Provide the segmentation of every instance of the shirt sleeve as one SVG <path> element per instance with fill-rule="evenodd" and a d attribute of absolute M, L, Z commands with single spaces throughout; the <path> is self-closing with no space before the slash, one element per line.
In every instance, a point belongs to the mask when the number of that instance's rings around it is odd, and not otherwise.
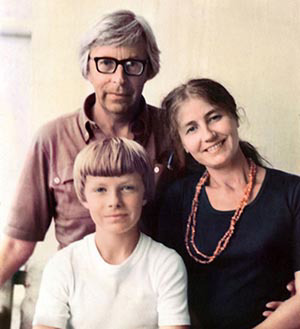
<path fill-rule="evenodd" d="M 188 310 L 187 293 L 187 275 L 184 263 L 181 258 L 173 249 L 171 255 L 162 261 L 157 278 L 158 282 L 158 320 L 159 326 L 182 325 L 190 325 L 190 319 Z"/>
<path fill-rule="evenodd" d="M 47 264 L 44 270 L 34 316 L 33 321 L 33 325 L 41 325 L 64 329 L 70 316 L 69 299 L 71 291 L 71 287 L 73 286 L 73 274 L 69 258 L 59 252 L 47 263 Z"/>
<path fill-rule="evenodd" d="M 42 137 L 39 135 L 35 139 L 30 148 L 25 161 L 24 166 L 19 179 L 15 196 L 8 219 L 4 228 L 5 234 L 17 239 L 32 241 L 39 241 L 43 240 L 51 222 L 55 210 L 54 199 L 48 184 L 49 168 L 49 161 Z"/>

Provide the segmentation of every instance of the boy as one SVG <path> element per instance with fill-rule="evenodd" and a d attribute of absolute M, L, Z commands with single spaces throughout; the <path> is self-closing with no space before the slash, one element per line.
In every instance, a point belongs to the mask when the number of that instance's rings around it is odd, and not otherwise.
<path fill-rule="evenodd" d="M 143 205 L 154 196 L 154 183 L 153 170 L 145 150 L 134 141 L 113 137 L 90 144 L 79 153 L 74 163 L 74 183 L 76 192 L 81 203 L 89 210 L 96 227 L 96 232 L 58 252 L 47 265 L 44 272 L 33 324 L 35 329 L 63 329 L 67 327 L 77 329 L 128 329 L 141 328 L 188 329 L 190 324 L 186 294 L 186 272 L 182 261 L 176 252 L 153 240 L 139 231 L 138 224 Z"/>

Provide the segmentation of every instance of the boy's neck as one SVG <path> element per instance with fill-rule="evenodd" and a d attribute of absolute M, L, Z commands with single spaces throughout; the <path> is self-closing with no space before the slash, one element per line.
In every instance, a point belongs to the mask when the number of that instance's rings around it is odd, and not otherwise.
<path fill-rule="evenodd" d="M 137 229 L 129 233 L 123 234 L 111 234 L 107 232 L 102 232 L 106 234 L 104 234 L 96 230 L 95 241 L 97 249 L 104 261 L 110 264 L 115 265 L 121 264 L 123 262 L 132 254 L 139 240 L 140 234 L 139 230 Z"/>

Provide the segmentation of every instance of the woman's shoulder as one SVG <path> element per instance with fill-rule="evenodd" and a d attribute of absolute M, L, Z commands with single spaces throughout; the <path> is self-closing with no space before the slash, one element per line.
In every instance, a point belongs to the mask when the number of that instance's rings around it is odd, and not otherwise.
<path fill-rule="evenodd" d="M 270 168 L 266 168 L 267 175 L 274 181 L 281 182 L 279 183 L 287 182 L 285 183 L 299 184 L 300 182 L 300 176 L 293 173 L 283 171 L 279 169 Z"/>
<path fill-rule="evenodd" d="M 270 192 L 275 193 L 280 193 L 281 195 L 285 195 L 289 198 L 292 197 L 292 198 L 296 197 L 297 199 L 300 195 L 300 176 L 296 175 L 297 174 L 287 172 L 277 169 L 270 168 L 266 168 L 266 187 Z"/>

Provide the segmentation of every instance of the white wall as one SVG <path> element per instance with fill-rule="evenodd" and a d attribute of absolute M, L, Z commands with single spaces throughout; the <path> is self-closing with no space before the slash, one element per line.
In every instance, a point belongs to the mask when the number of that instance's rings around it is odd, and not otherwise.
<path fill-rule="evenodd" d="M 0 229 L 7 215 L 17 182 L 19 174 L 31 136 L 29 128 L 29 115 L 32 109 L 31 96 L 31 42 L 30 31 L 31 9 L 29 0 L 0 0 L 0 105 L 0 187 Z"/>
<path fill-rule="evenodd" d="M 82 33 L 97 19 L 103 14 L 121 8 L 130 9 L 144 16 L 150 23 L 155 33 L 162 53 L 161 58 L 162 69 L 158 76 L 147 83 L 144 93 L 148 101 L 158 106 L 162 98 L 170 89 L 189 78 L 198 76 L 214 78 L 225 84 L 236 98 L 237 103 L 245 109 L 247 118 L 241 128 L 241 135 L 256 145 L 263 155 L 267 157 L 275 167 L 296 173 L 300 173 L 300 94 L 299 90 L 300 82 L 300 0 L 294 0 L 147 0 L 113 0 L 109 1 L 87 0 L 40 0 L 34 2 L 33 39 L 33 104 L 32 119 L 34 129 L 42 123 L 65 112 L 71 111 L 80 106 L 89 89 L 88 83 L 80 76 L 77 59 L 77 47 Z"/>

